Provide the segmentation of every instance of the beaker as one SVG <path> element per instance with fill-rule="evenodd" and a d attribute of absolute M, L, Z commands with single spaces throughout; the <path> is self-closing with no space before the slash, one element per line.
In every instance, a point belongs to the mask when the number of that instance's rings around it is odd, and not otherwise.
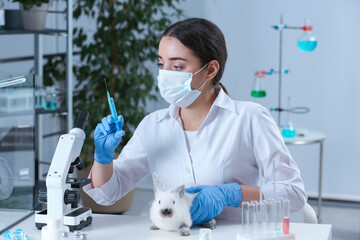
<path fill-rule="evenodd" d="M 54 87 L 48 87 L 46 88 L 45 101 L 45 106 L 44 106 L 46 110 L 55 110 L 57 107 L 57 96 L 56 91 Z"/>
<path fill-rule="evenodd" d="M 296 136 L 296 130 L 293 125 L 290 119 L 290 111 L 287 111 L 287 121 L 286 126 L 282 128 L 282 136 L 285 138 L 292 138 Z M 290 103 L 291 99 L 289 95 L 288 97 L 287 108 L 287 110 L 291 109 L 291 105 Z"/>
<path fill-rule="evenodd" d="M 44 107 L 44 103 L 42 102 L 44 102 L 45 90 L 42 88 L 38 88 L 40 89 L 35 90 L 35 108 L 40 109 Z"/>
<path fill-rule="evenodd" d="M 305 21 L 305 26 L 300 29 L 302 29 L 304 30 L 303 34 L 298 38 L 298 46 L 301 51 L 312 51 L 316 48 L 317 44 L 317 40 L 315 36 L 313 35 L 312 30 L 312 26 L 309 25 L 309 19 L 306 18 Z"/>
<path fill-rule="evenodd" d="M 260 98 L 261 97 L 265 97 L 266 95 L 266 93 L 264 85 L 264 75 L 255 75 L 254 84 L 252 89 L 251 94 L 252 97 L 256 97 Z"/>

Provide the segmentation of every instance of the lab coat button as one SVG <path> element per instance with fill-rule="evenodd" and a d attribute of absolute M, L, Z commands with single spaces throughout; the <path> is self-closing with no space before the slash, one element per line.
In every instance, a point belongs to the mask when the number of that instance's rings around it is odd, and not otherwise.
<path fill-rule="evenodd" d="M 191 169 L 188 167 L 187 167 L 185 172 L 186 174 L 190 174 L 191 173 Z"/>

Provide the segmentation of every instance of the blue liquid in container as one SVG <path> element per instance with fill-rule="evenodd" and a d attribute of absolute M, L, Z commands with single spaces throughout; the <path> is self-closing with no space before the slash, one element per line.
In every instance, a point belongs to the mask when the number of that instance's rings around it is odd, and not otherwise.
<path fill-rule="evenodd" d="M 296 132 L 295 128 L 288 128 L 284 127 L 283 129 L 282 127 L 282 136 L 285 138 L 291 138 L 295 137 L 296 133 Z"/>
<path fill-rule="evenodd" d="M 47 110 L 51 110 L 51 102 L 45 102 L 44 108 Z"/>
<path fill-rule="evenodd" d="M 46 101 L 45 103 L 45 107 L 43 107 L 47 110 L 55 110 L 57 107 L 57 103 L 55 102 L 50 102 Z"/>
<path fill-rule="evenodd" d="M 55 110 L 57 107 L 57 103 L 55 102 L 50 102 L 50 106 L 52 110 Z"/>
<path fill-rule="evenodd" d="M 317 44 L 317 41 L 307 41 L 299 40 L 298 42 L 298 46 L 301 51 L 312 51 L 316 48 Z"/>

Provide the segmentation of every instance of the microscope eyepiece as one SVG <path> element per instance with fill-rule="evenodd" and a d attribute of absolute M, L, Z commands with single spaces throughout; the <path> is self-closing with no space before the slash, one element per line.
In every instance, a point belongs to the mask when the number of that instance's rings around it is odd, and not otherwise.
<path fill-rule="evenodd" d="M 79 170 L 83 170 L 85 167 L 82 161 L 79 157 L 77 157 L 74 162 L 71 163 L 71 166 L 72 168 L 75 167 Z"/>
<path fill-rule="evenodd" d="M 81 110 L 78 116 L 75 127 L 84 130 L 88 120 L 89 114 L 89 112 L 85 110 Z"/>

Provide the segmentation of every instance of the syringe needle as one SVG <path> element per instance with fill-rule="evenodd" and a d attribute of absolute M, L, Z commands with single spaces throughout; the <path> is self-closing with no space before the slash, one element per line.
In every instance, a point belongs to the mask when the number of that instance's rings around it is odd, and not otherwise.
<path fill-rule="evenodd" d="M 108 91 L 108 87 L 107 86 L 106 79 L 104 77 L 104 81 L 106 88 L 107 93 Z"/>

